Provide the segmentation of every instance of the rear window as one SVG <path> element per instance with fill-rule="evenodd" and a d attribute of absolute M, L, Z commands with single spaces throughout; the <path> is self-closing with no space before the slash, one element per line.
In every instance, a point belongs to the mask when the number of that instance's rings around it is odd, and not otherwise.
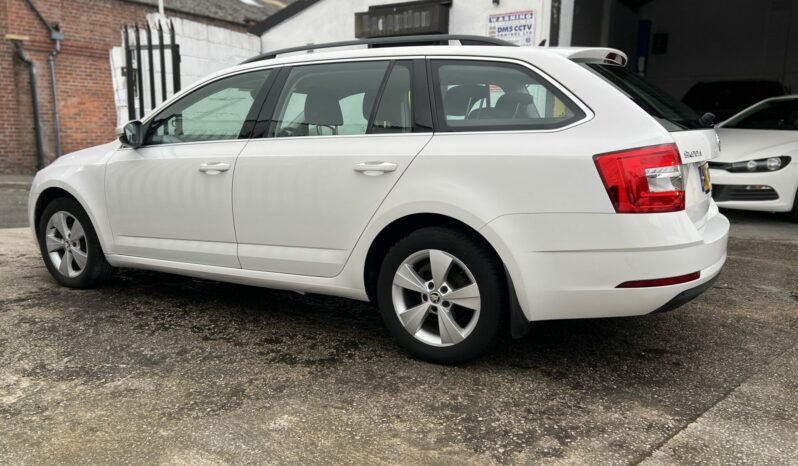
<path fill-rule="evenodd" d="M 685 130 L 703 128 L 699 115 L 686 105 L 655 86 L 636 74 L 621 66 L 600 64 L 585 64 L 583 65 L 622 91 L 640 107 L 656 119 L 669 131 Z"/>
<path fill-rule="evenodd" d="M 586 114 L 558 89 L 526 67 L 502 62 L 466 60 L 432 60 L 433 75 L 437 90 L 436 95 L 439 124 L 442 131 L 485 131 L 553 129 L 565 127 L 584 118 Z"/>

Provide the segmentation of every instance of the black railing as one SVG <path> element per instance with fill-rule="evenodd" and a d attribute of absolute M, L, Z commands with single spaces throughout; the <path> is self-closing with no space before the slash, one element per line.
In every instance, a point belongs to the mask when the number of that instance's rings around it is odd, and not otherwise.
<path fill-rule="evenodd" d="M 174 26 L 171 20 L 166 25 L 169 36 L 169 43 L 165 43 L 163 27 L 159 19 L 156 25 L 158 42 L 155 46 L 152 42 L 152 29 L 148 23 L 143 30 L 137 24 L 130 28 L 126 24 L 123 28 L 123 44 L 125 59 L 125 65 L 123 72 L 126 82 L 128 117 L 131 121 L 143 117 L 145 113 L 145 100 L 142 50 L 146 50 L 148 58 L 148 73 L 150 104 L 150 109 L 157 107 L 156 96 L 154 54 L 157 46 L 160 63 L 160 72 L 161 102 L 167 100 L 166 60 L 167 49 L 171 59 L 172 82 L 172 92 L 177 93 L 180 89 L 180 45 L 176 43 Z M 146 44 L 141 45 L 141 31 L 145 31 Z M 138 117 L 136 110 L 136 96 L 138 96 Z M 131 32 L 134 36 L 134 40 L 131 44 L 130 36 Z"/>

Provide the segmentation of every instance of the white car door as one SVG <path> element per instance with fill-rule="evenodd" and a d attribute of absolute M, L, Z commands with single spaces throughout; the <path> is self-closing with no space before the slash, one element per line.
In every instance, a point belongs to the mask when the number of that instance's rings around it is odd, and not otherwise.
<path fill-rule="evenodd" d="M 270 70 L 259 70 L 221 78 L 201 87 L 171 104 L 142 126 L 144 144 L 137 148 L 121 147 L 108 162 L 106 173 L 106 193 L 108 212 L 117 253 L 122 255 L 227 267 L 239 267 L 232 211 L 232 176 L 237 157 L 248 141 L 241 131 L 258 93 L 267 81 Z"/>
<path fill-rule="evenodd" d="M 264 138 L 253 138 L 238 158 L 233 189 L 234 218 L 239 245 L 239 260 L 243 269 L 315 276 L 331 277 L 340 272 L 357 240 L 376 210 L 414 158 L 431 138 L 431 125 L 423 125 L 423 109 L 429 112 L 428 98 L 418 78 L 425 76 L 423 61 L 396 61 L 380 60 L 301 65 L 284 70 L 263 110 L 274 113 Z"/>

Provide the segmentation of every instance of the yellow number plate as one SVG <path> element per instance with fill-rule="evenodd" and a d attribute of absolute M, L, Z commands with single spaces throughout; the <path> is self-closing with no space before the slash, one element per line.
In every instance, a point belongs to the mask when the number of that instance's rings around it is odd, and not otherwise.
<path fill-rule="evenodd" d="M 710 177 L 709 166 L 707 162 L 703 162 L 700 166 L 700 171 L 702 184 L 702 188 L 704 193 L 709 193 L 711 190 L 711 184 Z"/>

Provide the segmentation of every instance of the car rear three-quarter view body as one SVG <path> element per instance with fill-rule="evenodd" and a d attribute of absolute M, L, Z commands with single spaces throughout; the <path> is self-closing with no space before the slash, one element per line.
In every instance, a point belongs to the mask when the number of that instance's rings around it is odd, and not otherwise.
<path fill-rule="evenodd" d="M 128 123 L 119 141 L 67 155 L 37 174 L 31 191 L 29 216 L 49 270 L 60 283 L 75 287 L 93 286 L 117 267 L 133 267 L 238 283 L 375 301 L 393 337 L 412 354 L 433 362 L 460 363 L 482 355 L 504 336 L 521 334 L 531 321 L 641 315 L 676 307 L 709 287 L 725 262 L 728 224 L 711 199 L 707 162 L 719 153 L 715 130 L 703 127 L 695 114 L 624 69 L 625 56 L 617 50 L 592 48 L 519 48 L 482 37 L 437 37 L 470 45 L 401 46 L 401 38 L 371 40 L 386 47 L 296 55 L 270 54 L 216 74 L 171 98 L 140 122 Z"/>

